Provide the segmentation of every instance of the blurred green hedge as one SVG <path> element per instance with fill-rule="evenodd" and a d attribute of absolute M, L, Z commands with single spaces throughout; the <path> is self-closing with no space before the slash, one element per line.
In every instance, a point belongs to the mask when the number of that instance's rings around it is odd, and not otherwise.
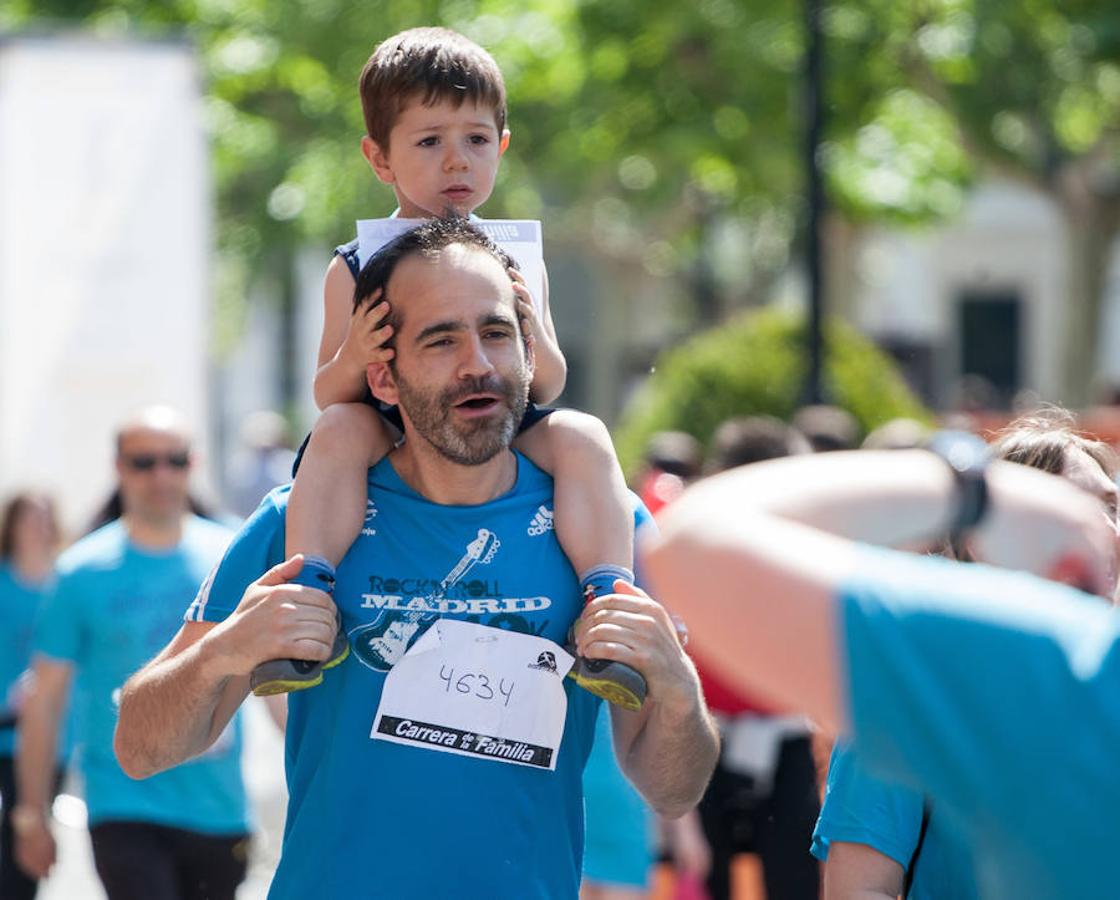
<path fill-rule="evenodd" d="M 686 431 L 706 446 L 714 430 L 725 418 L 738 415 L 768 414 L 788 421 L 801 403 L 807 369 L 804 317 L 783 311 L 768 309 L 743 313 L 718 327 L 698 335 L 659 357 L 651 374 L 626 409 L 613 437 L 624 469 L 631 476 L 639 466 L 646 443 L 655 432 L 668 429 Z M 828 401 L 851 412 L 866 432 L 895 417 L 909 417 L 930 423 L 932 416 L 907 386 L 894 361 L 848 324 L 834 319 L 825 326 L 825 390 Z"/>

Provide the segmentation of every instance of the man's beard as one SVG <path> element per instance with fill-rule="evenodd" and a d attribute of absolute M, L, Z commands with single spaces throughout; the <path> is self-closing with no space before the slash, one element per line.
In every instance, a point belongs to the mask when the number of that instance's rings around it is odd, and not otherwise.
<path fill-rule="evenodd" d="M 512 379 L 503 378 L 495 374 L 470 380 L 450 389 L 438 391 L 413 387 L 397 371 L 396 378 L 400 408 L 406 413 L 412 428 L 446 459 L 461 465 L 475 466 L 485 463 L 510 446 L 525 412 L 530 376 L 527 368 L 521 367 Z M 492 415 L 466 420 L 457 420 L 451 408 L 465 397 L 486 392 L 495 395 L 500 409 Z"/>

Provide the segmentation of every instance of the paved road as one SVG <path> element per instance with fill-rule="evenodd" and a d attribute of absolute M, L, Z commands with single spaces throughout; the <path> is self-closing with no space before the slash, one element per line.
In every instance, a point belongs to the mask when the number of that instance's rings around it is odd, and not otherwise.
<path fill-rule="evenodd" d="M 260 701 L 252 697 L 245 707 L 246 733 L 244 756 L 246 780 L 257 824 L 249 875 L 238 892 L 238 900 L 264 900 L 278 856 L 287 796 L 283 778 L 283 741 Z M 51 875 L 41 887 L 37 900 L 105 900 L 105 895 L 96 876 L 85 821 L 85 805 L 65 795 L 56 806 L 58 851 L 59 861 Z"/>

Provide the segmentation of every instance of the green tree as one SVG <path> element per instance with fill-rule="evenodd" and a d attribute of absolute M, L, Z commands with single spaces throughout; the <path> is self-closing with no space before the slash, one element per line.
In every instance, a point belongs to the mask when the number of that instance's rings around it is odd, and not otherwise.
<path fill-rule="evenodd" d="M 219 215 L 219 289 L 223 308 L 235 309 L 250 280 L 272 272 L 282 285 L 294 250 L 311 242 L 329 245 L 350 236 L 353 219 L 385 210 L 392 196 L 372 179 L 356 150 L 362 128 L 355 76 L 376 42 L 401 27 L 435 23 L 457 28 L 492 49 L 508 78 L 514 139 L 488 214 L 544 218 L 549 241 L 569 242 L 618 266 L 637 266 L 687 285 L 699 302 L 696 321 L 714 322 L 722 307 L 760 300 L 788 264 L 802 218 L 800 76 L 803 42 L 800 3 L 783 0 L 700 0 L 692 5 L 660 0 L 384 0 L 359 7 L 337 0 L 9 0 L 0 10 L 0 28 L 63 20 L 103 31 L 186 32 L 198 48 L 206 83 L 206 114 L 213 141 Z M 1083 384 L 1103 287 L 1105 259 L 1120 220 L 1120 7 L 1110 0 L 832 0 L 826 6 L 828 145 L 824 155 L 834 207 L 851 222 L 928 222 L 956 211 L 971 180 L 993 171 L 1009 173 L 1049 192 L 1066 212 L 1073 251 L 1069 306 L 1082 313 L 1070 338 L 1071 384 Z M 732 277 L 715 286 L 704 257 L 716 222 L 744 222 Z M 712 300 L 718 290 L 731 295 L 728 304 Z"/>
<path fill-rule="evenodd" d="M 800 318 L 777 310 L 743 312 L 719 328 L 706 331 L 663 355 L 626 414 L 616 434 L 616 444 L 627 472 L 635 471 L 649 438 L 660 430 L 683 430 L 706 444 L 717 426 L 728 417 L 746 415 L 771 415 L 788 421 L 800 405 L 805 375 L 804 324 Z M 894 363 L 851 327 L 833 319 L 826 328 L 827 361 L 825 375 L 833 402 L 852 413 L 866 432 L 898 416 L 928 421 L 929 415 L 899 375 Z"/>
<path fill-rule="evenodd" d="M 1064 214 L 1069 243 L 1068 332 L 1065 346 L 1067 403 L 1084 403 L 1094 365 L 1096 340 L 1110 249 L 1120 234 L 1120 6 L 1108 0 L 923 0 L 915 3 L 861 2 L 831 4 L 833 70 L 844 75 L 833 83 L 851 101 L 855 119 L 869 122 L 838 137 L 832 158 L 835 196 L 852 215 L 877 216 L 893 195 L 903 207 L 913 196 L 900 187 L 909 178 L 908 162 L 900 167 L 893 152 L 899 136 L 922 120 L 927 133 L 936 124 L 938 136 L 925 147 L 931 172 L 949 173 L 965 164 L 966 177 L 1000 174 L 1025 183 L 1050 196 Z M 935 117 L 905 116 L 891 128 L 883 114 L 901 104 L 935 110 Z M 934 206 L 951 207 L 953 194 L 934 184 Z"/>

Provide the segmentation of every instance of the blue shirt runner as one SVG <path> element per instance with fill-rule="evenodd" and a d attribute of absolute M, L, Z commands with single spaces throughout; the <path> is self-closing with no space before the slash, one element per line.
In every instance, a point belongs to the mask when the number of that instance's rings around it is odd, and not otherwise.
<path fill-rule="evenodd" d="M 282 856 L 269 896 L 275 900 L 313 896 L 505 898 L 575 898 L 578 892 L 584 833 L 581 776 L 593 737 L 598 700 L 565 678 L 566 719 L 555 770 L 370 738 L 389 666 L 440 617 L 544 637 L 562 646 L 583 605 L 577 579 L 552 529 L 553 481 L 519 453 L 515 487 L 494 501 L 480 506 L 438 506 L 405 485 L 387 458 L 370 470 L 366 521 L 360 535 L 338 567 L 335 596 L 353 652 L 315 688 L 290 695 L 285 765 L 290 796 Z M 187 613 L 188 620 L 219 622 L 235 609 L 247 585 L 284 558 L 284 520 L 288 487 L 271 493 L 232 544 L 220 566 Z"/>
<path fill-rule="evenodd" d="M 184 598 L 192 595 L 230 539 L 229 529 L 193 516 L 186 522 L 181 543 L 166 551 L 150 551 L 131 543 L 120 520 L 110 523 L 74 545 L 60 557 L 56 589 L 46 603 L 35 636 L 35 651 L 53 660 L 74 664 L 76 681 L 72 694 L 76 706 L 77 738 L 90 824 L 106 821 L 138 821 L 218 835 L 237 835 L 248 831 L 247 805 L 240 769 L 241 729 L 238 717 L 205 755 L 141 782 L 129 778 L 117 763 L 112 746 L 122 683 L 170 643 L 180 626 Z"/>

